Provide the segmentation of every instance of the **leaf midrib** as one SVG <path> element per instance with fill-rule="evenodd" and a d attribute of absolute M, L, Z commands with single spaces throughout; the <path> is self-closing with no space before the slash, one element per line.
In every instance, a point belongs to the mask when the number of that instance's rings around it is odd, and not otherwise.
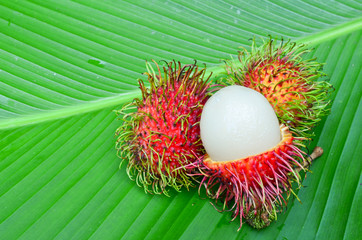
<path fill-rule="evenodd" d="M 111 97 L 104 98 L 67 107 L 64 107 L 56 110 L 44 111 L 38 113 L 20 117 L 6 119 L 0 120 L 0 130 L 9 129 L 32 124 L 44 122 L 59 119 L 70 117 L 75 115 L 87 113 L 103 109 L 114 106 L 119 105 L 125 102 L 132 100 L 140 95 L 140 90 L 132 90 L 127 93 L 123 94 L 119 94 Z"/>
<path fill-rule="evenodd" d="M 118 105 L 131 100 L 140 96 L 141 92 L 138 90 L 133 90 L 124 94 L 120 94 L 110 97 L 100 99 L 62 108 L 56 110 L 44 111 L 29 115 L 19 117 L 4 119 L 0 120 L 0 130 L 10 129 L 33 124 L 70 117 L 75 115 L 87 113 Z M 336 26 L 318 33 L 297 39 L 296 42 L 305 43 L 311 46 L 335 39 L 339 37 L 362 29 L 362 17 Z M 213 73 L 214 76 L 224 71 L 222 65 L 217 65 L 207 68 L 206 75 Z"/>

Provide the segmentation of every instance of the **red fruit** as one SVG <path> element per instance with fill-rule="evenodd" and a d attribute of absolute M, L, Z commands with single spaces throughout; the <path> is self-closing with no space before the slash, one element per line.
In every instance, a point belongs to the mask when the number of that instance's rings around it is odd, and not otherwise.
<path fill-rule="evenodd" d="M 231 62 L 227 62 L 227 69 L 229 73 L 228 80 L 231 84 L 236 84 L 251 88 L 263 94 L 274 108 L 280 122 L 286 124 L 295 134 L 305 137 L 309 137 L 313 136 L 312 129 L 320 121 L 322 117 L 328 114 L 330 101 L 328 100 L 332 87 L 328 82 L 318 79 L 324 75 L 321 71 L 323 65 L 314 61 L 314 59 L 303 60 L 302 56 L 308 52 L 304 45 L 291 42 L 281 42 L 277 45 L 271 39 L 259 47 L 255 47 L 254 42 L 250 53 L 245 50 L 239 53 L 239 59 L 241 66 Z"/>
<path fill-rule="evenodd" d="M 244 158 L 230 161 L 219 162 L 213 161 L 207 154 L 198 162 L 190 165 L 191 168 L 197 166 L 200 172 L 198 175 L 202 177 L 200 187 L 204 186 L 209 196 L 217 200 L 223 201 L 223 210 L 233 211 L 233 220 L 239 216 L 240 220 L 240 229 L 242 225 L 242 216 L 248 220 L 253 219 L 255 216 L 267 213 L 268 219 L 259 219 L 259 222 L 253 222 L 253 227 L 260 228 L 266 227 L 276 216 L 276 211 L 278 207 L 282 207 L 287 202 L 282 195 L 285 191 L 288 197 L 293 192 L 291 184 L 293 181 L 300 182 L 300 177 L 295 167 L 303 168 L 301 164 L 305 161 L 304 154 L 298 147 L 300 138 L 294 138 L 286 126 L 280 125 L 282 139 L 278 145 L 262 153 Z"/>
<path fill-rule="evenodd" d="M 302 68 L 286 58 L 275 57 L 275 59 L 271 58 L 262 61 L 250 63 L 244 77 L 243 86 L 251 88 L 260 92 L 267 98 L 270 103 L 274 104 L 274 109 L 280 117 L 284 114 L 285 109 L 291 109 L 295 115 L 301 110 L 294 108 L 295 102 L 299 102 L 301 104 L 307 104 L 307 99 L 302 93 L 310 91 L 304 79 L 299 76 Z"/>
<path fill-rule="evenodd" d="M 171 62 L 163 69 L 163 74 L 157 64 L 158 74 L 147 72 L 150 88 L 146 87 L 143 81 L 139 81 L 143 99 L 137 99 L 119 112 L 123 115 L 123 123 L 116 133 L 118 137 L 116 147 L 121 158 L 129 160 L 127 172 L 131 179 L 136 178 L 137 184 L 144 187 L 145 191 L 149 191 L 150 185 L 153 193 L 167 193 L 166 187 L 170 186 L 178 190 L 183 186 L 188 187 L 192 185 L 190 176 L 187 175 L 187 171 L 183 166 L 194 161 L 204 153 L 200 138 L 200 131 L 199 124 L 202 108 L 208 98 L 208 79 L 204 80 L 205 69 L 199 70 L 195 64 L 183 66 L 179 63 Z M 130 108 L 136 108 L 135 112 L 127 113 Z"/>

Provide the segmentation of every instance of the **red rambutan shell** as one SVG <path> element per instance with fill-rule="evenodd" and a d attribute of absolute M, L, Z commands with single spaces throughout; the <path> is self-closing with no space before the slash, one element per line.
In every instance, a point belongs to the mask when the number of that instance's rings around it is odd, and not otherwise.
<path fill-rule="evenodd" d="M 174 170 L 180 167 L 191 158 L 196 159 L 191 153 L 195 153 L 199 157 L 202 153 L 202 146 L 200 142 L 200 134 L 199 121 L 202 110 L 201 106 L 205 104 L 206 100 L 205 93 L 201 94 L 191 93 L 193 89 L 185 88 L 182 93 L 178 92 L 184 83 L 176 81 L 173 85 L 166 88 L 159 88 L 150 94 L 143 100 L 143 104 L 138 107 L 138 113 L 143 114 L 143 119 L 139 122 L 138 127 L 134 129 L 137 137 L 138 148 L 142 149 L 141 156 L 149 159 L 153 159 L 151 167 L 153 172 L 160 171 L 171 175 Z M 158 169 L 161 158 L 164 164 Z M 162 158 L 158 157 L 162 154 Z"/>
<path fill-rule="evenodd" d="M 311 90 L 308 86 L 303 78 L 307 78 L 311 76 L 301 76 L 301 68 L 296 63 L 285 58 L 277 57 L 251 64 L 246 72 L 244 77 L 245 79 L 243 85 L 258 91 L 264 95 L 273 106 L 276 113 L 281 117 L 284 113 L 285 109 L 292 111 L 294 115 L 300 114 L 300 109 L 294 107 L 297 101 L 299 104 L 308 105 L 306 98 L 303 94 Z"/>
<path fill-rule="evenodd" d="M 146 87 L 143 81 L 139 81 L 143 99 L 137 99 L 119 112 L 123 117 L 124 122 L 117 131 L 118 138 L 116 147 L 121 158 L 128 160 L 127 172 L 130 177 L 136 179 L 137 183 L 149 192 L 149 185 L 154 193 L 167 193 L 166 187 L 170 186 L 178 190 L 183 186 L 188 188 L 192 183 L 187 171 L 183 166 L 197 160 L 204 152 L 201 141 L 199 124 L 202 108 L 208 98 L 209 83 L 204 79 L 205 69 L 199 70 L 196 64 L 181 66 L 181 63 L 171 62 L 163 70 L 163 74 L 157 64 L 158 75 L 151 71 L 147 73 L 150 87 Z M 137 110 L 126 113 L 132 108 Z"/>
<path fill-rule="evenodd" d="M 260 47 L 256 47 L 254 41 L 250 52 L 244 50 L 239 53 L 239 57 L 240 65 L 230 61 L 226 63 L 226 67 L 228 74 L 227 80 L 229 84 L 236 84 L 253 89 L 263 94 L 274 108 L 280 122 L 288 126 L 297 136 L 310 137 L 314 135 L 311 131 L 316 124 L 321 121 L 321 117 L 328 115 L 330 102 L 329 98 L 332 87 L 327 81 L 319 79 L 326 75 L 320 71 L 324 65 L 314 61 L 314 59 L 303 60 L 302 56 L 309 51 L 304 44 L 298 44 L 288 41 L 287 42 L 281 41 L 276 43 L 272 40 L 265 41 Z"/>
<path fill-rule="evenodd" d="M 302 164 L 305 160 L 305 153 L 298 148 L 300 138 L 294 138 L 287 126 L 280 125 L 282 139 L 278 145 L 260 154 L 230 161 L 220 162 L 215 162 L 207 155 L 197 163 L 200 173 L 194 174 L 202 177 L 200 187 L 204 186 L 208 195 L 212 198 L 223 201 L 223 210 L 227 210 L 227 205 L 233 213 L 233 221 L 238 215 L 240 218 L 240 228 L 242 223 L 242 217 L 246 218 L 251 211 L 255 212 L 258 211 L 274 213 L 277 206 L 283 206 L 286 202 L 282 195 L 285 191 L 289 194 L 292 190 L 291 185 L 291 181 L 300 181 L 299 173 L 293 169 L 299 167 L 303 168 Z"/>

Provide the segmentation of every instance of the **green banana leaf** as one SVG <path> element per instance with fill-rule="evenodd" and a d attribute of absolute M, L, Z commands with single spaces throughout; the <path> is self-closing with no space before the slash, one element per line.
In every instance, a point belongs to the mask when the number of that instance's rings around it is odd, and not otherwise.
<path fill-rule="evenodd" d="M 359 239 L 362 234 L 362 103 L 361 99 L 362 91 L 362 2 L 350 0 L 330 1 L 296 0 L 215 1 L 147 0 L 142 1 L 92 0 L 0 0 L 0 239 L 308 239 Z M 113 110 L 140 95 L 137 79 L 146 71 L 145 60 L 179 60 L 185 64 L 196 60 L 200 66 L 206 64 L 210 71 L 221 72 L 222 59 L 229 59 L 237 54 L 238 47 L 250 47 L 252 37 L 258 41 L 269 36 L 309 43 L 314 49 L 309 55 L 326 64 L 324 69 L 335 89 L 330 113 L 316 129 L 316 137 L 309 147 L 321 146 L 325 152 L 313 165 L 298 194 L 302 204 L 295 198 L 290 200 L 287 210 L 278 215 L 278 220 L 259 232 L 245 224 L 238 233 L 239 221 L 230 222 L 231 213 L 218 213 L 207 199 L 198 196 L 197 189 L 170 192 L 170 197 L 147 194 L 127 177 L 124 166 L 119 169 L 120 159 L 116 156 L 114 131 L 121 124 Z"/>

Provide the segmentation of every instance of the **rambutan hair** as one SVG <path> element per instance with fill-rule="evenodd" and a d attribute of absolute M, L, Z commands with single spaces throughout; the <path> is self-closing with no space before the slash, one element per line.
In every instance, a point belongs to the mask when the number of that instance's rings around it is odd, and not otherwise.
<path fill-rule="evenodd" d="M 251 88 L 263 94 L 274 108 L 280 122 L 288 126 L 292 132 L 296 133 L 297 135 L 310 138 L 314 135 L 312 130 L 330 110 L 330 94 L 333 89 L 332 85 L 324 79 L 322 79 L 326 75 L 322 72 L 323 64 L 316 62 L 315 58 L 309 59 L 304 59 L 305 55 L 309 52 L 306 45 L 284 40 L 277 42 L 272 39 L 265 41 L 258 47 L 254 39 L 252 43 L 250 52 L 244 48 L 238 53 L 238 61 L 226 61 L 226 65 L 227 77 L 224 79 L 226 83 L 232 85 L 236 84 Z"/>
<path fill-rule="evenodd" d="M 233 211 L 232 221 L 240 217 L 240 229 L 244 218 L 256 228 L 260 229 L 269 225 L 271 220 L 276 219 L 276 212 L 280 210 L 286 205 L 291 193 L 295 195 L 292 185 L 295 181 L 300 188 L 301 184 L 301 177 L 296 168 L 307 170 L 304 163 L 307 161 L 307 154 L 300 149 L 304 147 L 303 143 L 304 137 L 293 137 L 287 126 L 281 124 L 282 139 L 278 145 L 268 151 L 241 159 L 223 162 L 215 162 L 206 154 L 196 162 L 189 164 L 186 168 L 196 169 L 192 176 L 200 176 L 199 195 L 202 188 L 206 188 L 206 194 L 217 202 L 222 202 L 222 208 L 218 211 Z"/>
<path fill-rule="evenodd" d="M 183 186 L 187 188 L 193 185 L 192 180 L 183 166 L 192 162 L 205 153 L 201 141 L 199 124 L 202 108 L 209 96 L 210 90 L 209 77 L 205 78 L 205 68 L 200 70 L 196 63 L 182 66 L 180 62 L 171 61 L 161 69 L 156 62 L 157 74 L 149 63 L 147 63 L 148 72 L 146 74 L 150 85 L 148 88 L 143 81 L 139 80 L 142 97 L 124 106 L 121 110 L 116 112 L 122 116 L 123 124 L 116 130 L 117 140 L 116 147 L 119 157 L 128 161 L 127 174 L 132 179 L 147 192 L 169 195 L 167 187 L 171 187 L 179 191 Z"/>

